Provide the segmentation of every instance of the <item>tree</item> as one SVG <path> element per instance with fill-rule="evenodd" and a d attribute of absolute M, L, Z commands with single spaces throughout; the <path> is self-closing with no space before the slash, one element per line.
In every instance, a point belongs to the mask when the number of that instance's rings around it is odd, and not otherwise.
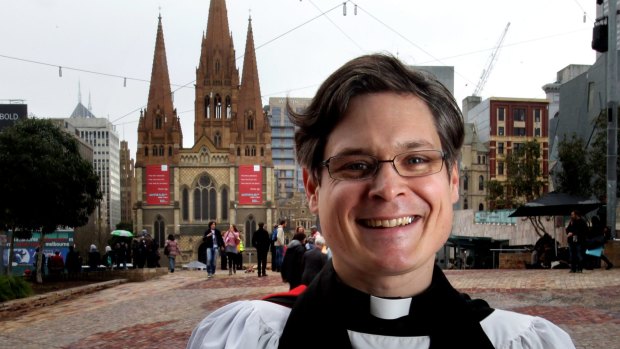
<path fill-rule="evenodd" d="M 0 134 L 0 198 L 0 228 L 12 230 L 11 245 L 9 256 L 8 273 L 12 265 L 14 240 L 16 236 L 21 238 L 29 236 L 33 230 L 41 230 L 39 249 L 43 251 L 44 234 L 55 231 L 58 226 L 78 227 L 87 223 L 89 217 L 102 197 L 99 187 L 99 179 L 90 162 L 84 159 L 80 155 L 77 141 L 68 133 L 64 132 L 50 120 L 27 119 L 3 130 Z M 42 254 L 38 254 L 37 267 L 37 281 L 42 283 L 41 272 Z"/>
<path fill-rule="evenodd" d="M 540 164 L 541 162 L 541 152 L 539 143 L 535 140 L 531 140 L 521 144 L 522 145 L 512 150 L 506 157 L 505 161 L 507 170 L 506 191 L 506 202 L 511 207 L 515 207 L 538 198 L 541 194 L 544 187 L 544 182 L 541 178 Z"/>
<path fill-rule="evenodd" d="M 589 197 L 592 192 L 590 183 L 592 176 L 592 170 L 591 166 L 588 162 L 588 155 L 584 140 L 573 133 L 570 139 L 565 136 L 558 146 L 558 159 L 562 166 L 554 171 L 557 183 L 557 191 L 577 196 Z"/>
<path fill-rule="evenodd" d="M 505 196 L 504 191 L 504 185 L 500 182 L 496 180 L 491 180 L 487 182 L 487 196 L 486 198 L 489 203 L 489 207 L 491 210 L 502 209 L 506 208 Z"/>

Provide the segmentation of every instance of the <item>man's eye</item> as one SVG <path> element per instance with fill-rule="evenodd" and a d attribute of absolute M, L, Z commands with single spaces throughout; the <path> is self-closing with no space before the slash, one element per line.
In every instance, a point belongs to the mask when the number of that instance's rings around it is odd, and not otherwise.
<path fill-rule="evenodd" d="M 347 166 L 343 166 L 342 170 L 351 171 L 365 171 L 369 169 L 371 165 L 365 162 L 351 162 L 347 164 L 345 165 Z"/>
<path fill-rule="evenodd" d="M 405 164 L 410 165 L 423 164 L 429 162 L 428 159 L 418 156 L 411 156 L 407 158 L 406 158 L 404 162 Z"/>

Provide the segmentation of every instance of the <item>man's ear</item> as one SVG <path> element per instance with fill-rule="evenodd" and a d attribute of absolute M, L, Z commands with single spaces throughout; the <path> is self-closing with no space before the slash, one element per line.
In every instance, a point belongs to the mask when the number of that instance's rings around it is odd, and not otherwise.
<path fill-rule="evenodd" d="M 457 164 L 455 163 L 452 167 L 450 175 L 450 188 L 452 192 L 452 203 L 456 203 L 459 199 L 459 173 Z"/>
<path fill-rule="evenodd" d="M 314 176 L 310 173 L 308 169 L 304 168 L 302 170 L 303 181 L 306 195 L 310 211 L 314 214 L 318 214 L 318 196 L 319 184 L 315 182 Z"/>

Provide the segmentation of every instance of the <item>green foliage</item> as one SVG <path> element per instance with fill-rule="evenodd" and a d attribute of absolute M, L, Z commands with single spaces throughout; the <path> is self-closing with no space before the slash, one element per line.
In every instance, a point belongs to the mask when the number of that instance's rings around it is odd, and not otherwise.
<path fill-rule="evenodd" d="M 598 116 L 594 121 L 594 132 L 588 153 L 588 163 L 592 173 L 591 188 L 592 186 L 592 194 L 598 198 L 607 196 L 607 115 L 606 110 L 602 110 Z M 617 170 L 620 171 L 620 162 L 617 162 Z M 620 188 L 617 186 L 617 197 L 620 193 Z"/>
<path fill-rule="evenodd" d="M 0 135 L 0 195 L 0 225 L 19 231 L 29 232 L 33 230 L 40 230 L 44 233 L 52 232 L 59 226 L 79 227 L 87 223 L 88 217 L 94 210 L 102 195 L 99 188 L 99 179 L 94 171 L 91 163 L 80 156 L 77 142 L 70 134 L 63 131 L 50 120 L 26 119 L 4 130 Z"/>
<path fill-rule="evenodd" d="M 33 294 L 33 291 L 31 285 L 21 277 L 17 276 L 0 276 L 0 302 L 2 302 L 14 299 L 23 298 L 27 297 Z"/>
<path fill-rule="evenodd" d="M 507 171 L 505 208 L 513 208 L 530 201 L 537 199 L 542 193 L 544 186 L 544 181 L 542 180 L 540 167 L 541 159 L 541 152 L 539 143 L 535 140 L 524 142 L 521 147 L 515 149 L 507 155 L 505 160 Z"/>
<path fill-rule="evenodd" d="M 590 179 L 592 178 L 592 169 L 588 163 L 588 156 L 585 141 L 573 133 L 569 140 L 565 135 L 563 140 L 559 142 L 558 151 L 558 157 L 561 164 L 561 169 L 554 172 L 557 182 L 557 191 L 574 195 L 588 197 L 591 193 Z"/>
<path fill-rule="evenodd" d="M 504 190 L 504 185 L 500 182 L 496 180 L 491 180 L 487 182 L 487 196 L 486 198 L 489 203 L 489 209 L 492 210 L 502 209 L 506 208 L 507 204 L 505 199 Z"/>

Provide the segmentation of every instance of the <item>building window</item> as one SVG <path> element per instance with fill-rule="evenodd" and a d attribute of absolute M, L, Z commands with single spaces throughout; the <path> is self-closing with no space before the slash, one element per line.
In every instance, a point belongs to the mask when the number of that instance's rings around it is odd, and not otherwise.
<path fill-rule="evenodd" d="M 164 149 L 163 145 L 160 145 L 159 148 L 159 156 L 163 156 L 164 154 Z"/>
<path fill-rule="evenodd" d="M 463 190 L 466 191 L 467 191 L 469 186 L 468 183 L 468 176 L 469 175 L 465 174 L 463 182 Z"/>
<path fill-rule="evenodd" d="M 145 147 L 144 150 L 144 156 L 148 156 L 148 147 Z"/>
<path fill-rule="evenodd" d="M 237 149 L 237 156 L 241 156 L 241 151 L 239 146 Z"/>
<path fill-rule="evenodd" d="M 170 156 L 170 158 L 173 154 L 173 150 L 172 146 L 169 146 L 168 151 L 168 156 Z"/>
<path fill-rule="evenodd" d="M 222 142 L 221 138 L 221 134 L 217 131 L 214 136 L 214 143 L 217 148 L 221 147 L 221 142 Z"/>
<path fill-rule="evenodd" d="M 479 190 L 482 191 L 484 190 L 484 178 L 481 174 L 479 177 Z"/>
<path fill-rule="evenodd" d="M 504 121 L 505 119 L 505 108 L 503 107 L 498 107 L 497 111 L 497 115 L 498 121 Z"/>
<path fill-rule="evenodd" d="M 497 165 L 498 171 L 498 175 L 504 175 L 504 164 L 503 162 L 499 162 L 497 163 L 498 167 Z"/>
<path fill-rule="evenodd" d="M 247 122 L 247 129 L 249 130 L 253 130 L 254 128 L 254 121 L 252 116 L 249 116 Z"/>
<path fill-rule="evenodd" d="M 227 119 L 231 119 L 232 115 L 231 97 L 230 96 L 226 96 L 226 100 L 225 98 L 226 104 L 226 115 Z"/>
<path fill-rule="evenodd" d="M 215 200 L 216 196 L 216 190 L 212 179 L 207 175 L 201 176 L 194 189 L 194 219 L 198 221 L 203 221 L 214 220 L 216 215 L 216 204 Z"/>
<path fill-rule="evenodd" d="M 533 114 L 534 112 L 534 119 L 536 123 L 540 122 L 541 118 L 541 109 L 534 109 Z"/>
<path fill-rule="evenodd" d="M 155 120 L 155 128 L 157 129 L 161 129 L 162 127 L 162 120 L 161 116 L 157 116 Z"/>
<path fill-rule="evenodd" d="M 484 211 L 484 206 L 481 202 L 479 205 L 479 211 Z"/>
<path fill-rule="evenodd" d="M 260 152 L 261 157 L 264 157 L 265 156 L 264 152 L 264 148 L 261 147 Z"/>
<path fill-rule="evenodd" d="M 253 146 L 251 148 L 251 156 L 256 156 L 256 148 L 257 147 Z"/>
<path fill-rule="evenodd" d="M 464 209 L 467 210 L 468 208 L 468 200 L 466 197 L 464 200 Z"/>
<path fill-rule="evenodd" d="M 504 127 L 498 127 L 498 135 L 500 136 L 504 136 Z"/>
<path fill-rule="evenodd" d="M 502 142 L 498 142 L 498 149 L 497 147 L 498 154 L 504 154 L 504 143 Z"/>
<path fill-rule="evenodd" d="M 219 59 L 215 61 L 215 73 L 218 74 L 219 74 L 221 66 Z"/>
<path fill-rule="evenodd" d="M 204 102 L 204 110 L 205 118 L 209 119 L 211 117 L 210 112 L 210 97 L 208 96 L 206 96 Z"/>
<path fill-rule="evenodd" d="M 222 103 L 221 98 L 218 93 L 218 96 L 217 94 L 214 101 L 215 103 L 215 118 L 217 119 L 221 119 L 222 117 Z"/>
<path fill-rule="evenodd" d="M 513 120 L 516 121 L 525 121 L 525 117 L 526 113 L 525 114 L 525 109 L 519 108 L 515 108 L 513 112 Z"/>
<path fill-rule="evenodd" d="M 541 135 L 541 131 L 540 128 L 535 128 L 535 136 L 539 137 Z"/>
<path fill-rule="evenodd" d="M 514 127 L 513 130 L 513 135 L 516 136 L 526 136 L 526 128 L 522 127 Z"/>
<path fill-rule="evenodd" d="M 246 146 L 245 149 L 244 154 L 245 156 L 249 156 L 250 154 L 250 150 L 248 146 Z"/>

